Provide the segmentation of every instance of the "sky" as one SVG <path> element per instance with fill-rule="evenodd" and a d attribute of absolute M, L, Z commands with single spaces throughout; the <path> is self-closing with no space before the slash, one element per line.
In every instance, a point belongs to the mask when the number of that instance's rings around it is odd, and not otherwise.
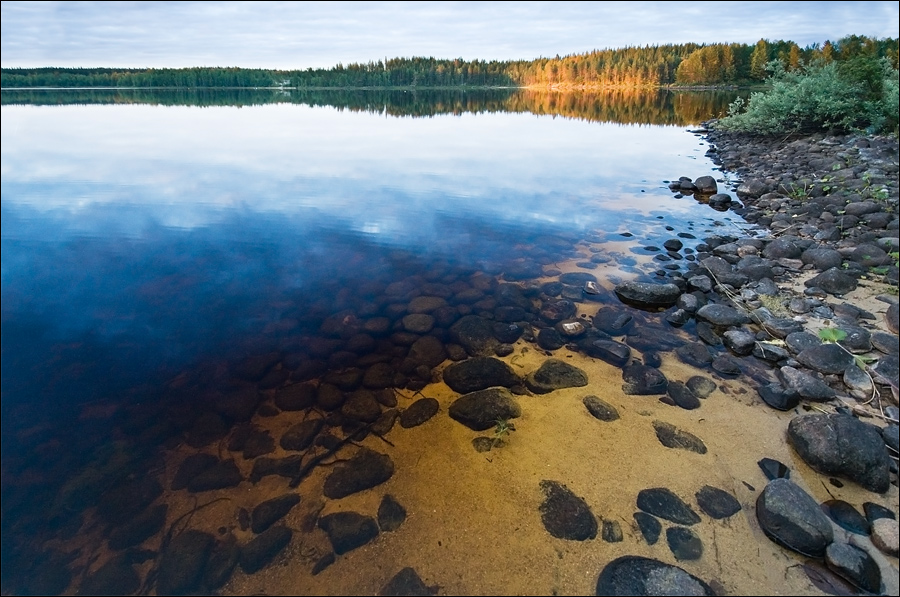
<path fill-rule="evenodd" d="M 877 38 L 900 37 L 900 1 L 759 1 L 567 2 L 268 2 L 259 0 L 250 2 L 39 2 L 3 1 L 0 19 L 0 66 L 5 67 L 116 67 L 149 68 L 208 66 L 281 69 L 329 68 L 338 64 L 362 63 L 387 58 L 422 56 L 488 60 L 526 60 L 632 46 L 690 43 L 754 43 L 760 39 L 794 41 L 802 47 L 854 34 Z"/>

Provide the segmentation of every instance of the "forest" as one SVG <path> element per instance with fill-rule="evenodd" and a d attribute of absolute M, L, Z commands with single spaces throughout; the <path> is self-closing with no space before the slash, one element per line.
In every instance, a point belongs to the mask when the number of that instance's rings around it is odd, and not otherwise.
<path fill-rule="evenodd" d="M 278 70 L 214 67 L 126 69 L 106 68 L 3 68 L 0 72 L 0 88 L 66 87 L 163 88 L 380 88 L 403 87 L 433 88 L 450 87 L 526 87 L 568 89 L 690 87 L 721 86 L 750 86 L 763 83 L 770 74 L 766 66 L 776 60 L 789 72 L 807 64 L 839 62 L 862 56 L 885 58 L 897 69 L 900 39 L 851 36 L 802 48 L 792 41 L 761 39 L 754 44 L 678 44 L 598 50 L 572 55 L 516 61 L 485 61 L 426 57 L 396 58 L 345 65 L 339 64 L 329 69 Z"/>

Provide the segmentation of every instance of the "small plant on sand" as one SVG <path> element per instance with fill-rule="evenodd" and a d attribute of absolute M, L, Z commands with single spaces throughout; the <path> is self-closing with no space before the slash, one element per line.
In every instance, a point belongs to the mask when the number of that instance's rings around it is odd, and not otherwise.
<path fill-rule="evenodd" d="M 497 418 L 494 430 L 494 434 L 492 440 L 492 447 L 504 444 L 511 431 L 515 431 L 515 426 L 509 419 L 503 418 Z"/>

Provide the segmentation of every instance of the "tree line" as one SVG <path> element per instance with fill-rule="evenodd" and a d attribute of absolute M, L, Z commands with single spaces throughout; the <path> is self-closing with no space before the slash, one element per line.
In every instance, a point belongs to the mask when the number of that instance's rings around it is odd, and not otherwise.
<path fill-rule="evenodd" d="M 874 38 L 852 35 L 843 38 L 801 48 L 793 41 L 759 39 L 755 44 L 673 44 L 592 51 L 580 54 L 514 61 L 453 60 L 430 57 L 396 58 L 345 65 L 340 64 L 328 69 L 278 70 L 210 67 L 147 69 L 82 68 L 3 68 L 0 72 L 0 87 L 140 87 L 173 88 L 226 87 L 235 88 L 291 87 L 298 88 L 397 87 L 545 87 L 565 89 L 611 87 L 641 87 L 751 85 L 764 82 L 769 75 L 768 66 L 776 60 L 789 72 L 810 64 L 846 61 L 863 56 L 886 59 L 897 69 L 900 46 L 898 38 Z"/>

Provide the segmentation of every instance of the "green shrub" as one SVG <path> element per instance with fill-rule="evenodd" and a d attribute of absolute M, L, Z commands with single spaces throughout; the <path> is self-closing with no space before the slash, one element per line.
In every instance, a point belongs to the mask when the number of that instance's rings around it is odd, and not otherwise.
<path fill-rule="evenodd" d="M 885 133 L 896 132 L 898 125 L 898 71 L 891 66 L 889 60 L 866 56 L 859 56 L 843 62 L 821 63 L 802 67 L 794 71 L 786 71 L 780 61 L 772 61 L 766 66 L 772 73 L 767 82 L 770 88 L 766 91 L 752 93 L 748 102 L 740 98 L 731 104 L 728 115 L 717 123 L 720 129 L 769 135 L 818 132 L 841 133 L 862 130 L 872 133 Z"/>

